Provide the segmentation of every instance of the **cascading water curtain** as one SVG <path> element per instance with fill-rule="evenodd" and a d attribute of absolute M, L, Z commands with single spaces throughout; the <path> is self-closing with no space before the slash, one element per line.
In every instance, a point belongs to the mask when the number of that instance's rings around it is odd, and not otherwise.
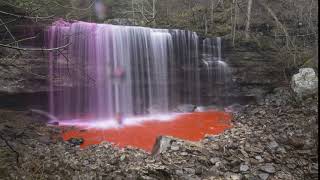
<path fill-rule="evenodd" d="M 207 82 L 209 91 L 214 92 L 214 96 L 222 96 L 226 93 L 228 86 L 230 82 L 231 72 L 229 67 L 222 57 L 222 39 L 219 37 L 215 38 L 207 38 L 203 40 L 202 49 L 202 63 L 204 64 L 207 71 Z"/>
<path fill-rule="evenodd" d="M 157 29 L 138 27 L 120 26 L 80 22 L 69 23 L 62 21 L 57 21 L 47 30 L 47 43 L 50 48 L 63 46 L 69 44 L 67 48 L 56 51 L 50 52 L 49 74 L 50 86 L 50 112 L 61 119 L 88 117 L 98 119 L 108 119 L 118 115 L 129 116 L 148 114 L 151 109 L 156 108 L 159 113 L 167 113 L 176 105 L 184 103 L 200 103 L 200 68 L 199 38 L 196 33 L 190 31 Z M 216 49 L 221 52 L 221 47 Z"/>

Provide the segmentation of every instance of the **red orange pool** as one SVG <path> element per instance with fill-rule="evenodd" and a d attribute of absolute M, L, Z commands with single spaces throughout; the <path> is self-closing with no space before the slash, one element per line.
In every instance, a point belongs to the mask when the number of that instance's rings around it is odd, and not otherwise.
<path fill-rule="evenodd" d="M 72 130 L 68 131 L 63 134 L 63 139 L 67 140 L 71 138 L 83 138 L 84 142 L 80 147 L 85 147 L 106 141 L 114 143 L 120 147 L 131 146 L 143 149 L 150 153 L 157 137 L 161 135 L 167 135 L 193 141 L 199 141 L 207 134 L 218 134 L 231 127 L 231 115 L 224 112 L 196 112 L 194 113 L 183 114 L 176 117 L 171 121 L 162 122 L 158 121 L 151 121 L 145 122 L 139 125 L 127 126 L 122 128 L 105 130 L 101 129 L 89 129 L 84 131 L 80 129 Z"/>

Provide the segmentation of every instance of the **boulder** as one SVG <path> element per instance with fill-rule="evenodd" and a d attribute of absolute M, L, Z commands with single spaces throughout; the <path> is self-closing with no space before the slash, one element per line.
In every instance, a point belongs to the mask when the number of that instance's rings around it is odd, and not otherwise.
<path fill-rule="evenodd" d="M 318 92 L 318 78 L 315 72 L 312 68 L 303 68 L 301 69 L 300 69 L 298 74 L 296 74 L 292 77 L 291 86 L 291 87 L 293 90 L 297 95 L 300 98 L 315 94 Z"/>
<path fill-rule="evenodd" d="M 75 146 L 78 146 L 84 143 L 84 139 L 82 138 L 71 138 L 67 140 L 69 143 Z"/>
<path fill-rule="evenodd" d="M 191 104 L 181 104 L 183 105 L 179 105 L 176 110 L 176 112 L 180 112 L 185 113 L 194 112 L 196 108 L 196 106 Z"/>
<path fill-rule="evenodd" d="M 260 167 L 260 170 L 264 172 L 269 173 L 271 174 L 276 172 L 276 169 L 275 168 L 272 164 L 268 163 Z"/>
<path fill-rule="evenodd" d="M 165 154 L 166 152 L 179 151 L 182 156 L 188 155 L 182 152 L 187 152 L 182 149 L 187 149 L 190 151 L 197 151 L 201 152 L 203 149 L 202 145 L 200 143 L 186 140 L 183 140 L 175 137 L 169 136 L 158 136 L 151 152 L 151 155 L 156 156 L 160 154 Z"/>
<path fill-rule="evenodd" d="M 161 153 L 166 151 L 171 145 L 171 144 L 174 139 L 171 137 L 164 136 L 161 136 L 157 137 L 157 138 L 152 150 L 152 155 L 157 155 Z"/>
<path fill-rule="evenodd" d="M 216 111 L 222 111 L 225 109 L 221 106 L 215 105 L 212 105 L 208 106 L 197 106 L 194 110 L 194 112 L 201 112 Z M 190 106 L 190 110 L 192 110 L 192 106 Z"/>

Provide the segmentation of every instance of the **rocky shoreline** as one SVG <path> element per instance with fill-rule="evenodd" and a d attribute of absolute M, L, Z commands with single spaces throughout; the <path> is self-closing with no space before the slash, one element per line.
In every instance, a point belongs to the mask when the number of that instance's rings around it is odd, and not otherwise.
<path fill-rule="evenodd" d="M 267 95 L 264 102 L 257 104 L 244 106 L 240 111 L 233 114 L 233 127 L 222 134 L 216 136 L 208 135 L 200 142 L 190 142 L 165 136 L 168 145 L 159 152 L 151 155 L 141 150 L 130 147 L 121 150 L 109 143 L 103 143 L 86 149 L 82 149 L 67 142 L 63 142 L 59 137 L 61 130 L 54 127 L 48 127 L 43 119 L 27 112 L 5 111 L 0 109 L 0 117 L 1 121 L 0 128 L 0 179 L 189 179 L 264 179 L 318 179 L 318 95 L 299 102 L 293 100 L 289 91 L 284 88 L 278 88 L 271 94 Z"/>

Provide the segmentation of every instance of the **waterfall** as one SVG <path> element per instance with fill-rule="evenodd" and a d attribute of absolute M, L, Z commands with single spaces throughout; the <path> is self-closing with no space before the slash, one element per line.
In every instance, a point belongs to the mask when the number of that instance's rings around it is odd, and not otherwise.
<path fill-rule="evenodd" d="M 204 64 L 207 71 L 207 83 L 209 87 L 207 89 L 212 92 L 215 92 L 214 96 L 221 96 L 226 93 L 226 91 L 230 82 L 231 72 L 230 68 L 227 63 L 223 60 L 222 55 L 222 41 L 221 37 L 216 37 L 218 38 L 207 38 L 203 40 L 202 49 L 202 63 Z"/>
<path fill-rule="evenodd" d="M 58 47 L 71 43 L 68 47 L 62 50 L 49 52 L 50 59 L 49 66 L 50 95 L 49 100 L 51 113 L 62 119 L 89 116 L 96 119 L 111 118 L 120 114 L 124 116 L 131 116 L 148 114 L 152 108 L 156 108 L 159 113 L 167 113 L 178 104 L 192 103 L 197 104 L 201 103 L 201 71 L 200 66 L 201 60 L 208 64 L 209 54 L 214 55 L 218 62 L 222 63 L 221 48 L 221 39 L 217 38 L 215 42 L 205 38 L 201 46 L 201 40 L 196 33 L 182 30 L 155 29 L 143 27 L 121 26 L 80 22 L 69 23 L 62 21 L 57 21 L 47 30 L 47 41 L 49 48 Z M 208 66 L 208 74 L 212 74 Z"/>
<path fill-rule="evenodd" d="M 194 32 L 179 30 L 172 30 L 171 33 L 173 37 L 173 41 L 174 47 L 173 46 L 174 56 L 174 61 L 172 67 L 178 68 L 177 76 L 178 76 L 176 80 L 178 81 L 176 85 L 176 89 L 179 89 L 179 93 L 176 100 L 177 102 L 186 104 L 191 103 L 200 103 L 200 89 L 199 91 L 200 83 L 200 73 L 198 68 L 199 64 L 199 39 L 198 35 Z"/>

